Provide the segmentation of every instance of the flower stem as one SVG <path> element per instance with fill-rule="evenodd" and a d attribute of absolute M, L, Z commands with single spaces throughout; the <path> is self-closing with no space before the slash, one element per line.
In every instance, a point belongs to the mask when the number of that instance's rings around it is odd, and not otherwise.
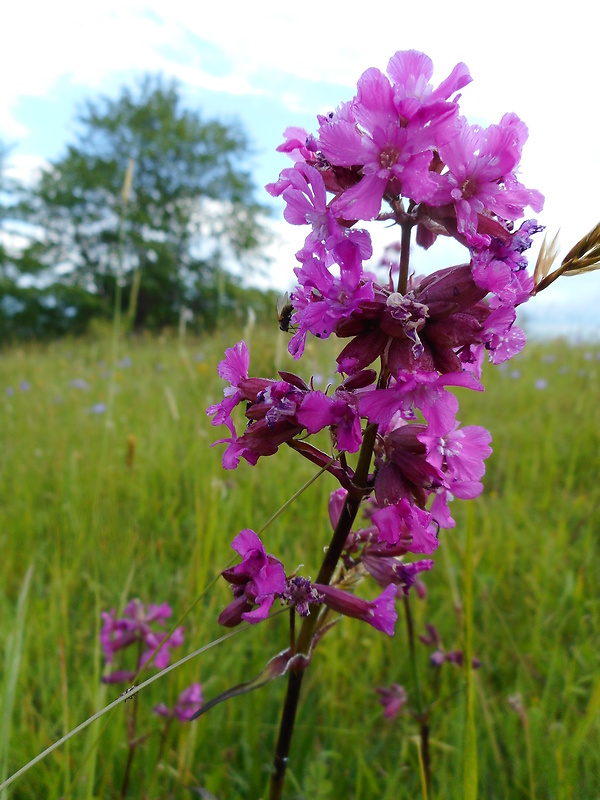
<path fill-rule="evenodd" d="M 406 221 L 401 224 L 401 246 L 398 285 L 398 292 L 402 294 L 406 294 L 408 282 L 408 274 L 410 250 L 411 231 L 413 226 L 413 221 Z"/>
<path fill-rule="evenodd" d="M 127 793 L 131 769 L 137 744 L 136 737 L 138 702 L 137 692 L 132 698 L 133 706 L 132 710 L 127 719 L 128 753 L 123 779 L 121 787 L 120 797 L 125 798 Z M 138 654 L 137 663 L 140 663 L 142 652 L 142 642 L 138 641 Z"/>
<path fill-rule="evenodd" d="M 370 465 L 377 432 L 377 425 L 373 424 L 366 427 L 351 490 L 349 490 L 337 524 L 317 577 L 316 583 L 329 584 L 358 511 L 367 486 Z M 302 668 L 290 669 L 287 690 L 282 712 L 279 735 L 275 753 L 273 771 L 271 779 L 269 800 L 281 800 L 285 776 L 304 671 Z M 296 644 L 296 652 L 308 654 L 318 619 L 318 614 L 314 613 L 304 619 Z"/>
<path fill-rule="evenodd" d="M 430 730 L 428 713 L 423 709 L 415 647 L 415 640 L 414 627 L 410 605 L 410 599 L 408 595 L 404 595 L 403 599 L 410 657 L 412 667 L 414 683 L 415 699 L 417 710 L 417 720 L 419 724 L 420 739 L 421 745 L 421 754 L 425 775 L 427 791 L 431 790 L 431 769 L 429 745 L 429 736 Z"/>

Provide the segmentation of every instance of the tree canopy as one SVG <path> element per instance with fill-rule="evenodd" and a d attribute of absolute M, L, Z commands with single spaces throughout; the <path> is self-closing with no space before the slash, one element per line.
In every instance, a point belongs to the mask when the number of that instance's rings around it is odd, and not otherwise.
<path fill-rule="evenodd" d="M 35 276 L 38 286 L 59 287 L 58 294 L 81 299 L 81 309 L 111 311 L 117 280 L 121 285 L 124 304 L 136 326 L 157 327 L 175 323 L 183 306 L 210 320 L 218 294 L 231 280 L 232 266 L 246 273 L 261 266 L 260 248 L 268 240 L 264 220 L 268 209 L 255 199 L 255 188 L 248 170 L 249 144 L 239 123 L 225 124 L 215 120 L 204 121 L 198 111 L 184 107 L 179 85 L 160 76 L 145 76 L 133 90 L 125 86 L 116 100 L 106 97 L 87 101 L 78 115 L 76 141 L 43 172 L 22 207 L 23 216 L 37 234 L 23 252 L 19 263 L 20 273 Z"/>

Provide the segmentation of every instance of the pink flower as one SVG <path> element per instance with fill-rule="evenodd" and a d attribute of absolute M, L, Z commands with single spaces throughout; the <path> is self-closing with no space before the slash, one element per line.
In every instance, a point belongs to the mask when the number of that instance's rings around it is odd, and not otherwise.
<path fill-rule="evenodd" d="M 163 632 L 154 630 L 155 626 L 162 626 L 172 613 L 170 606 L 165 603 L 159 606 L 150 603 L 147 610 L 141 601 L 136 599 L 130 601 L 125 608 L 122 617 L 118 619 L 114 608 L 109 612 L 101 612 L 104 622 L 100 635 L 100 641 L 104 651 L 107 666 L 113 663 L 115 653 L 137 643 L 143 643 L 144 649 L 140 657 L 135 670 L 116 670 L 103 678 L 103 682 L 110 683 L 128 681 L 153 657 L 160 646 L 160 650 L 153 661 L 153 666 L 158 669 L 163 669 L 169 664 L 171 648 L 180 646 L 183 642 L 183 627 L 177 628 L 167 640 Z"/>
<path fill-rule="evenodd" d="M 523 144 L 527 136 L 526 126 L 514 115 L 505 115 L 499 124 L 483 129 L 476 125 L 470 126 L 463 117 L 457 136 L 439 148 L 440 157 L 449 170 L 441 176 L 440 189 L 433 205 L 441 205 L 447 202 L 453 202 L 455 206 L 459 233 L 464 234 L 469 244 L 476 247 L 488 246 L 491 240 L 489 235 L 478 233 L 479 216 L 485 211 L 491 212 L 503 220 L 514 220 L 523 215 L 524 209 L 528 204 L 536 211 L 540 211 L 543 205 L 543 197 L 537 190 L 527 190 L 515 177 Z"/>
<path fill-rule="evenodd" d="M 434 69 L 429 58 L 415 51 L 398 52 L 389 62 L 388 70 L 391 80 L 375 68 L 368 69 L 358 81 L 357 94 L 350 108 L 346 107 L 343 112 L 323 119 L 320 126 L 318 144 L 329 164 L 349 168 L 361 165 L 362 179 L 337 196 L 332 205 L 334 212 L 346 220 L 373 219 L 379 214 L 384 194 L 403 195 L 417 202 L 427 201 L 435 193 L 437 185 L 429 169 L 435 148 L 452 137 L 458 107 L 446 98 L 471 79 L 465 66 L 461 64 L 437 91 L 428 84 Z"/>
<path fill-rule="evenodd" d="M 346 591 L 327 585 L 315 583 L 314 587 L 323 598 L 323 603 L 333 610 L 343 615 L 353 617 L 366 622 L 373 627 L 393 637 L 397 614 L 395 605 L 396 591 L 396 586 L 391 584 L 373 601 L 365 601 Z"/>
<path fill-rule="evenodd" d="M 414 584 L 418 574 L 423 571 L 430 571 L 434 565 L 433 560 L 427 559 L 406 563 L 395 557 L 385 555 L 385 549 L 374 547 L 366 547 L 359 560 L 379 585 L 384 586 L 394 583 L 400 587 L 405 595 L 409 595 L 409 590 Z"/>
<path fill-rule="evenodd" d="M 401 685 L 394 683 L 388 688 L 380 687 L 375 690 L 380 696 L 379 702 L 383 707 L 383 714 L 386 719 L 394 719 L 400 712 L 408 700 L 405 689 Z"/>
<path fill-rule="evenodd" d="M 159 715 L 168 718 L 172 718 L 176 717 L 179 721 L 184 722 L 189 721 L 200 708 L 203 702 L 202 688 L 200 683 L 193 683 L 181 692 L 177 701 L 172 710 L 168 708 L 165 704 L 160 704 L 154 707 L 153 711 Z"/>
<path fill-rule="evenodd" d="M 356 402 L 349 392 L 336 392 L 335 397 L 330 397 L 319 391 L 314 391 L 306 395 L 297 414 L 298 421 L 306 428 L 309 434 L 314 434 L 326 427 L 335 426 L 337 449 L 352 453 L 358 451 L 362 443 L 361 423 L 356 408 Z"/>
<path fill-rule="evenodd" d="M 242 557 L 241 563 L 223 571 L 223 577 L 231 583 L 235 599 L 219 616 L 218 623 L 231 628 L 244 620 L 251 623 L 256 623 L 266 619 L 275 597 L 282 594 L 286 587 L 285 572 L 282 563 L 273 556 L 267 554 L 261 540 L 252 529 L 244 529 L 233 539 L 232 546 Z"/>
<path fill-rule="evenodd" d="M 362 272 L 362 254 L 360 246 L 349 239 L 344 239 L 334 246 L 331 252 L 332 262 L 339 266 L 340 278 L 335 277 L 325 262 L 312 255 L 304 261 L 303 266 L 295 269 L 298 279 L 298 286 L 294 291 L 291 298 L 295 311 L 291 321 L 298 326 L 298 330 L 290 342 L 289 349 L 296 359 L 303 354 L 305 335 L 309 332 L 318 338 L 325 339 L 331 335 L 340 321 L 350 318 L 354 313 L 360 314 L 362 305 L 373 299 L 372 283 Z"/>
<path fill-rule="evenodd" d="M 231 416 L 231 412 L 243 398 L 243 393 L 239 388 L 242 382 L 248 378 L 249 360 L 249 351 L 243 339 L 233 347 L 226 350 L 225 357 L 218 365 L 218 373 L 220 377 L 229 382 L 230 386 L 224 389 L 224 399 L 219 403 L 209 406 L 206 413 L 213 416 L 212 425 L 226 424 L 233 436 L 235 436 L 235 428 Z"/>
<path fill-rule="evenodd" d="M 395 504 L 386 506 L 373 513 L 372 520 L 379 530 L 379 542 L 384 542 L 392 547 L 401 542 L 408 552 L 430 554 L 436 550 L 439 544 L 431 514 L 427 511 L 410 504 L 408 500 L 404 498 Z"/>

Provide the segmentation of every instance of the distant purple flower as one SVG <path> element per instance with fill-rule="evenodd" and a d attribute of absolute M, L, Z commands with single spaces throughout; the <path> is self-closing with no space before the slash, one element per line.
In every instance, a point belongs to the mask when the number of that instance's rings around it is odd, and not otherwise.
<path fill-rule="evenodd" d="M 19 385 L 19 389 L 24 392 L 29 391 L 31 388 L 31 384 L 26 380 L 22 380 Z"/>
<path fill-rule="evenodd" d="M 456 650 L 445 652 L 440 635 L 435 626 L 430 623 L 426 625 L 427 633 L 419 635 L 420 641 L 426 645 L 435 648 L 430 656 L 430 664 L 435 667 L 440 667 L 447 662 L 462 667 L 464 662 L 464 655 L 462 651 Z M 472 657 L 472 668 L 477 669 L 482 665 L 478 658 Z"/>
<path fill-rule="evenodd" d="M 100 415 L 106 412 L 107 408 L 106 404 L 102 402 L 99 402 L 87 409 L 88 413 L 94 414 L 96 415 Z"/>
<path fill-rule="evenodd" d="M 173 709 L 169 709 L 165 704 L 160 704 L 154 707 L 153 711 L 159 715 L 168 718 L 176 718 L 182 722 L 189 721 L 194 714 L 199 710 L 203 703 L 202 688 L 200 683 L 193 683 L 181 692 L 177 701 Z"/>
<path fill-rule="evenodd" d="M 117 366 L 122 369 L 131 367 L 132 365 L 132 360 L 129 356 L 125 356 L 117 362 Z"/>
<path fill-rule="evenodd" d="M 543 378 L 540 378 L 535 381 L 535 388 L 539 390 L 543 390 L 547 388 L 548 384 L 547 380 Z"/>
<path fill-rule="evenodd" d="M 383 708 L 383 714 L 386 719 L 393 719 L 398 715 L 407 702 L 408 698 L 405 689 L 401 685 L 394 683 L 389 688 L 379 687 L 376 690 L 380 696 L 379 701 Z"/>
<path fill-rule="evenodd" d="M 143 649 L 135 670 L 117 670 L 102 679 L 105 683 L 111 683 L 131 680 L 137 671 L 150 660 L 158 648 L 163 645 L 153 661 L 153 666 L 158 669 L 163 669 L 169 664 L 171 647 L 180 647 L 183 642 L 183 627 L 177 628 L 165 642 L 165 633 L 154 629 L 163 626 L 172 613 L 170 606 L 165 603 L 159 606 L 151 603 L 147 609 L 140 600 L 135 599 L 130 601 L 124 609 L 122 618 L 117 618 L 114 608 L 109 612 L 102 612 L 103 626 L 100 635 L 100 640 L 105 656 L 107 666 L 113 663 L 115 653 L 136 644 Z"/>
<path fill-rule="evenodd" d="M 15 392 L 14 388 L 9 386 L 5 390 L 5 395 L 11 397 L 9 396 L 14 396 Z"/>
<path fill-rule="evenodd" d="M 88 391 L 90 387 L 89 383 L 83 379 L 79 378 L 75 378 L 69 382 L 69 386 L 83 391 Z"/>

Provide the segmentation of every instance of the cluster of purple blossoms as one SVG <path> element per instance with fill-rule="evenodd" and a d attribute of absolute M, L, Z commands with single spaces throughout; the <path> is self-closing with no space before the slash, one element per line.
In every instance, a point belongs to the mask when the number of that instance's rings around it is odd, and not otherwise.
<path fill-rule="evenodd" d="M 255 623 L 265 620 L 276 597 L 294 607 L 301 616 L 307 616 L 310 612 L 310 607 L 324 605 L 336 612 L 365 621 L 373 627 L 393 636 L 397 613 L 395 607 L 396 585 L 401 579 L 389 583 L 379 597 L 372 601 L 365 601 L 344 590 L 326 584 L 312 583 L 307 579 L 295 576 L 286 578 L 283 564 L 273 556 L 267 553 L 260 539 L 254 531 L 245 528 L 234 540 L 232 546 L 242 558 L 241 563 L 223 572 L 223 577 L 231 583 L 234 599 L 219 616 L 218 623 L 231 628 L 243 621 Z"/>
<path fill-rule="evenodd" d="M 285 201 L 284 218 L 291 224 L 308 226 L 309 232 L 297 256 L 297 284 L 292 293 L 290 353 L 298 360 L 303 354 L 307 336 L 345 340 L 336 360 L 341 384 L 323 393 L 293 373 L 279 372 L 279 380 L 249 377 L 250 354 L 243 340 L 227 350 L 218 374 L 229 383 L 223 400 L 207 409 L 215 424 L 229 427 L 223 466 L 234 469 L 242 458 L 253 465 L 285 444 L 336 477 L 343 491 L 354 491 L 354 474 L 345 457 L 362 449 L 364 429 L 376 426 L 373 466 L 364 503 L 369 526 L 349 536 L 343 556 L 344 566 L 370 574 L 384 589 L 376 608 L 354 608 L 353 603 L 364 603 L 338 587 L 291 585 L 280 562 L 267 554 L 253 531 L 243 531 L 233 544 L 244 561 L 224 574 L 234 588 L 234 602 L 220 616 L 224 625 L 264 619 L 276 596 L 295 604 L 298 611 L 322 603 L 390 632 L 394 628 L 389 613 L 398 589 L 407 593 L 419 571 L 432 568 L 431 559 L 404 563 L 406 553 L 431 556 L 437 548 L 440 528 L 452 528 L 451 500 L 475 498 L 481 491 L 485 460 L 491 453 L 489 432 L 479 426 L 460 426 L 454 386 L 482 391 L 481 370 L 486 352 L 491 363 L 501 363 L 523 349 L 524 333 L 515 325 L 516 307 L 530 298 L 533 288 L 525 254 L 540 227 L 534 219 L 515 226 L 528 206 L 540 212 L 544 198 L 518 181 L 519 163 L 528 128 L 512 113 L 486 128 L 471 124 L 460 114 L 458 93 L 472 80 L 463 63 L 436 87 L 432 84 L 433 62 L 421 52 L 398 52 L 389 60 L 387 75 L 372 67 L 359 78 L 355 97 L 319 119 L 317 134 L 290 127 L 280 148 L 294 160 L 266 190 Z M 363 266 L 372 255 L 371 235 L 358 224 L 374 220 L 400 225 L 399 266 L 383 283 Z M 416 245 L 429 249 L 439 236 L 453 237 L 466 248 L 464 263 L 446 267 L 424 277 L 408 273 L 411 230 L 416 229 Z M 334 459 L 306 439 L 325 428 L 330 432 Z M 232 414 L 243 403 L 245 418 L 244 432 L 237 431 Z"/>
<path fill-rule="evenodd" d="M 160 605 L 149 604 L 148 609 L 139 599 L 133 599 L 126 605 L 122 617 L 118 618 L 114 609 L 109 612 L 102 612 L 103 625 L 100 635 L 100 640 L 104 653 L 107 667 L 113 664 L 115 653 L 132 646 L 136 647 L 135 669 L 116 669 L 101 679 L 106 683 L 131 682 L 139 670 L 153 658 L 153 666 L 157 669 L 164 669 L 169 663 L 171 649 L 183 645 L 183 628 L 179 627 L 167 638 L 160 629 L 173 612 L 167 602 Z"/>

